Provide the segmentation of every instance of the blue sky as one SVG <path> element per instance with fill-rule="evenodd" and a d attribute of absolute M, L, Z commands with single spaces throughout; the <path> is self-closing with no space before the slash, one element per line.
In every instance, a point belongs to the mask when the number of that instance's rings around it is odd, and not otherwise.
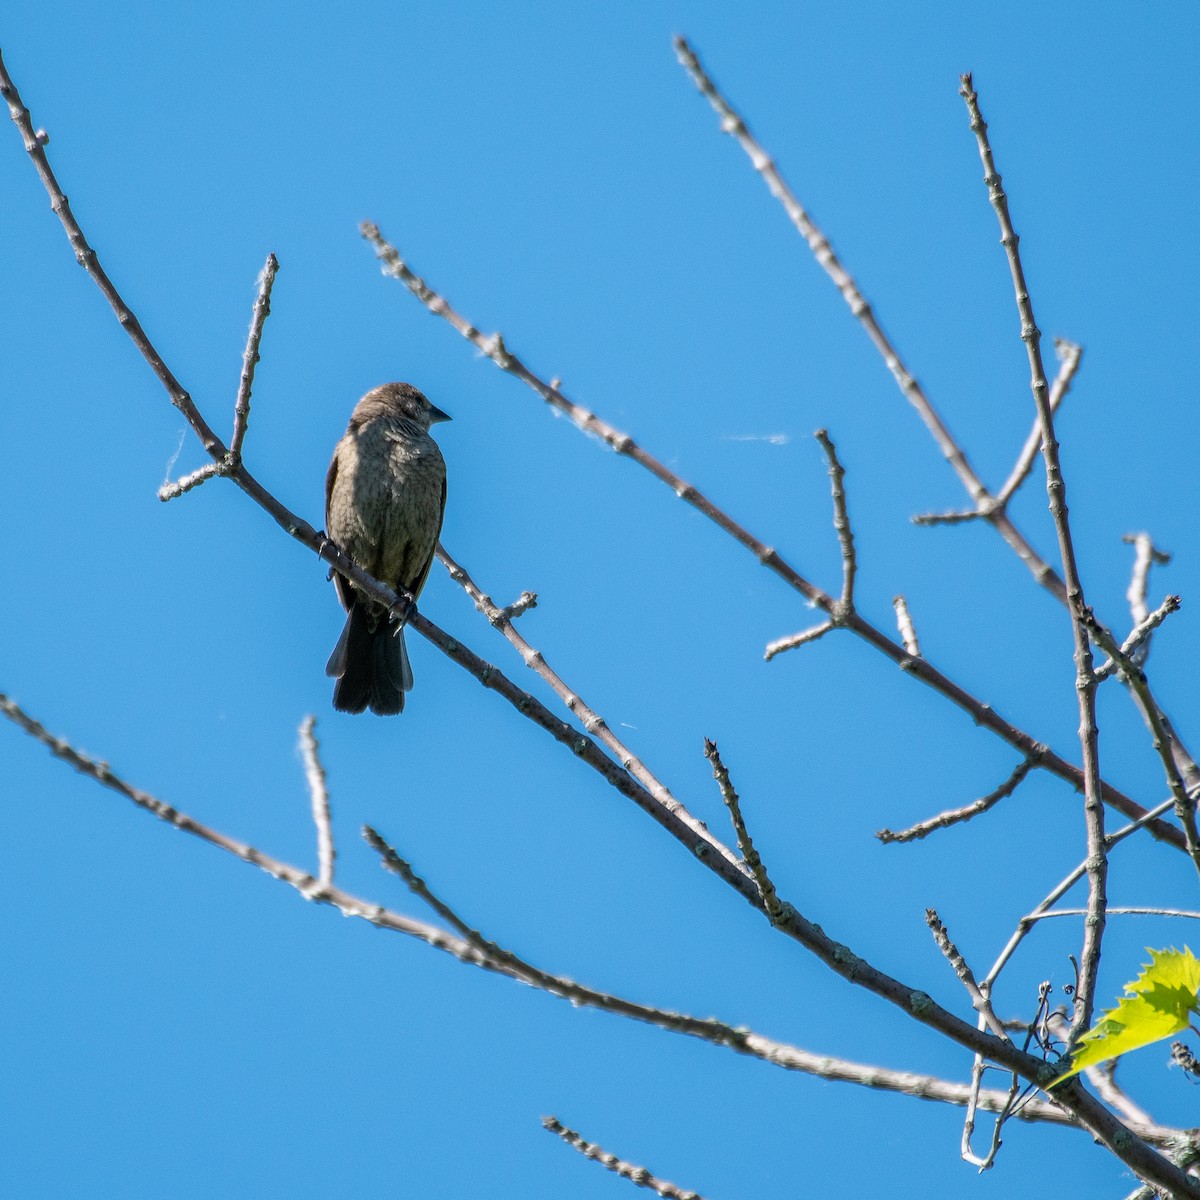
<path fill-rule="evenodd" d="M 1120 535 L 1146 528 L 1176 559 L 1152 578 L 1151 597 L 1185 596 L 1150 658 L 1154 687 L 1186 737 L 1196 707 L 1195 333 L 1200 265 L 1193 210 L 1200 165 L 1190 114 L 1198 18 L 1190 6 L 779 4 L 364 4 L 355 7 L 48 3 L 4 19 L 0 45 L 87 235 L 161 352 L 216 429 L 227 432 L 256 275 L 269 251 L 280 258 L 245 458 L 263 484 L 318 527 L 327 459 L 359 394 L 388 379 L 412 380 L 455 419 L 436 431 L 450 468 L 444 544 L 499 603 L 537 591 L 521 631 L 704 821 L 728 829 L 701 740 L 718 740 L 781 893 L 855 950 L 967 1016 L 967 1001 L 927 935 L 923 909 L 936 906 L 969 959 L 987 966 L 1019 917 L 1083 856 L 1082 805 L 1064 784 L 1036 776 L 986 819 L 910 847 L 880 846 L 872 836 L 991 791 L 1015 765 L 1015 754 L 846 634 L 764 664 L 764 643 L 814 621 L 793 593 L 643 471 L 581 435 L 381 276 L 356 224 L 369 217 L 461 312 L 688 479 L 822 586 L 836 589 L 840 569 L 816 427 L 839 443 L 860 557 L 859 608 L 890 630 L 892 595 L 907 595 L 926 654 L 957 681 L 1077 761 L 1070 627 L 988 528 L 916 529 L 911 514 L 961 505 L 961 489 L 825 276 L 673 58 L 671 34 L 685 32 L 825 231 L 986 481 L 1000 485 L 1034 417 L 1011 288 L 958 89 L 959 71 L 974 70 L 1043 332 L 1081 341 L 1086 357 L 1058 426 L 1087 599 L 1121 632 L 1131 554 Z M 708 1197 L 783 1197 L 886 1173 L 899 1195 L 1121 1193 L 1133 1185 L 1082 1135 L 1010 1127 L 997 1169 L 979 1178 L 957 1158 L 960 1112 L 814 1080 L 551 999 L 337 915 L 100 791 L 6 724 L 0 733 L 5 825 L 3 1154 L 11 1194 L 27 1197 L 264 1195 L 607 1197 L 633 1191 L 541 1132 L 544 1112 Z M 632 806 L 419 638 L 409 638 L 417 687 L 398 720 L 334 715 L 322 667 L 342 622 L 324 567 L 221 481 L 165 506 L 155 496 L 163 477 L 202 465 L 204 454 L 73 258 L 13 128 L 0 140 L 1 266 L 9 308 L 0 338 L 0 503 L 8 515 L 0 689 L 136 785 L 279 858 L 311 866 L 315 855 L 295 727 L 313 711 L 332 791 L 343 887 L 424 917 L 356 836 L 370 821 L 474 924 L 544 967 L 645 1002 L 725 1019 L 819 1052 L 965 1079 L 970 1059 L 844 983 L 771 929 Z M 1166 797 L 1160 768 L 1125 697 L 1106 689 L 1100 708 L 1104 776 L 1147 805 Z M 1111 901 L 1196 907 L 1183 857 L 1146 843 L 1114 854 Z M 552 697 L 436 566 L 421 610 L 552 705 Z M 1005 976 L 1004 1015 L 1031 1015 L 1039 981 L 1067 982 L 1079 930 L 1064 919 L 1036 934 Z M 1099 995 L 1114 998 L 1152 946 L 1192 937 L 1181 923 L 1120 919 L 1109 932 Z M 1159 1047 L 1123 1068 L 1157 1118 L 1194 1125 L 1192 1096 Z M 1034 477 L 1014 513 L 1043 553 L 1054 553 L 1043 485 Z"/>

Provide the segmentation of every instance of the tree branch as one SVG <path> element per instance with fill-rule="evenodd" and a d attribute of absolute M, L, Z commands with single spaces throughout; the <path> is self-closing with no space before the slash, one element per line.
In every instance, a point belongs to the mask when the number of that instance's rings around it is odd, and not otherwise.
<path fill-rule="evenodd" d="M 705 1200 L 700 1194 L 656 1177 L 645 1168 L 623 1160 L 605 1150 L 597 1144 L 586 1141 L 579 1133 L 565 1126 L 554 1116 L 542 1117 L 542 1125 L 546 1130 L 559 1136 L 562 1141 L 592 1161 L 598 1162 L 607 1169 L 643 1188 L 653 1191 L 664 1200 Z"/>
<path fill-rule="evenodd" d="M 558 387 L 535 374 L 519 357 L 509 350 L 500 334 L 485 336 L 410 269 L 395 247 L 384 239 L 377 226 L 369 222 L 362 225 L 363 235 L 375 248 L 384 273 L 400 281 L 430 312 L 442 318 L 498 367 L 527 385 L 556 410 L 568 416 L 578 428 L 600 439 L 621 454 L 637 462 L 754 555 L 759 562 L 829 617 L 834 617 L 838 601 L 805 578 L 773 549 L 739 524 L 704 495 L 638 446 L 633 439 L 566 397 Z M 854 611 L 839 623 L 969 715 L 976 724 L 988 729 L 1025 755 L 1042 753 L 1041 767 L 1081 790 L 1085 781 L 1082 771 L 1003 718 L 989 705 L 975 698 L 923 657 L 915 658 L 902 643 L 892 640 Z M 1103 785 L 1104 800 L 1130 819 L 1139 819 L 1147 810 L 1107 783 Z M 1147 826 L 1154 837 L 1183 851 L 1186 847 L 1183 832 L 1168 823 L 1159 821 Z M 768 657 L 824 634 L 828 629 L 820 624 L 805 633 L 784 638 L 768 647 Z"/>
<path fill-rule="evenodd" d="M 877 349 L 901 391 L 916 410 L 945 458 L 952 466 L 975 506 L 972 510 L 920 515 L 913 519 L 919 524 L 959 523 L 982 517 L 997 530 L 1039 583 L 1067 607 L 1071 607 L 1064 581 L 1034 549 L 1007 514 L 1007 501 L 1018 488 L 1042 438 L 1041 413 L 1012 474 L 999 495 L 992 496 L 968 462 L 966 455 L 887 337 L 866 300 L 834 252 L 828 240 L 812 220 L 778 170 L 774 162 L 750 132 L 744 120 L 714 84 L 686 40 L 677 37 L 675 46 L 680 62 L 721 119 L 721 128 L 737 141 L 776 198 Z M 1062 364 L 1049 400 L 1051 412 L 1066 395 L 1083 352 L 1071 342 L 1061 342 Z M 1200 787 L 1200 769 L 1175 736 L 1176 760 L 1190 787 Z M 1074 786 L 1086 792 L 1082 771 Z M 1187 849 L 1183 837 L 1171 842 L 1179 849 Z M 1131 810 L 1119 809 L 1127 818 L 1137 816 Z M 1105 802 L 1111 804 L 1105 784 Z"/>
<path fill-rule="evenodd" d="M 1043 560 L 1014 525 L 972 467 L 963 450 L 883 330 L 873 310 L 834 251 L 828 238 L 816 225 L 765 150 L 751 134 L 743 118 L 717 88 L 686 39 L 677 36 L 674 44 L 679 61 L 721 119 L 721 130 L 734 137 L 810 249 L 819 266 L 824 270 L 877 350 L 904 397 L 912 405 L 974 503 L 974 510 L 968 514 L 958 514 L 958 519 L 972 519 L 977 512 L 990 522 L 1018 555 L 1040 584 L 1061 600 L 1065 597 L 1062 581 L 1047 562 Z"/>
<path fill-rule="evenodd" d="M 875 836 L 885 844 L 919 840 L 938 830 L 966 821 L 989 810 L 1002 799 L 1012 795 L 1031 769 L 1038 764 L 1037 756 L 1030 756 L 1021 761 L 1003 784 L 992 792 L 960 808 L 943 811 L 935 816 L 898 832 L 885 828 L 878 831 Z"/>
<path fill-rule="evenodd" d="M 299 746 L 310 794 L 313 819 L 316 828 L 319 869 L 319 881 L 323 887 L 333 884 L 336 853 L 332 831 L 330 805 L 325 771 L 319 756 L 319 748 L 315 735 L 316 716 L 308 715 L 301 723 L 299 730 Z"/>
<path fill-rule="evenodd" d="M 743 859 L 755 878 L 766 914 L 773 924 L 784 915 L 784 907 L 778 898 L 776 890 L 749 834 L 742 814 L 739 797 L 731 782 L 729 774 L 721 758 L 716 743 L 706 738 L 704 743 L 706 756 L 709 760 L 724 803 L 729 811 L 737 840 Z"/>
<path fill-rule="evenodd" d="M 1095 704 L 1096 681 L 1087 627 L 1084 621 L 1086 605 L 1070 529 L 1066 491 L 1048 396 L 1048 385 L 1040 351 L 1040 337 L 1018 249 L 1019 240 L 1011 221 L 1000 175 L 997 170 L 970 73 L 961 76 L 960 92 L 967 106 L 971 128 L 976 137 L 990 202 L 997 216 L 1010 271 L 1031 373 L 1031 388 L 1039 420 L 1050 507 L 1060 551 L 1074 646 L 1082 754 L 1088 855 L 1089 913 L 1084 929 L 1079 983 L 1075 993 L 1074 1039 L 1082 1035 L 1090 1025 L 1105 922 L 1107 866 Z"/>

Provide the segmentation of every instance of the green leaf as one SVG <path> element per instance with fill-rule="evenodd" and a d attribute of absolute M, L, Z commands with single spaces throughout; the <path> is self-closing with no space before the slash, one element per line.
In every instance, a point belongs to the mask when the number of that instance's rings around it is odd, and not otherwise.
<path fill-rule="evenodd" d="M 1086 1068 L 1117 1057 L 1130 1051 L 1174 1035 L 1188 1026 L 1191 1012 L 1200 1009 L 1200 962 L 1186 946 L 1183 952 L 1174 949 L 1158 951 L 1147 948 L 1152 961 L 1145 966 L 1137 979 L 1125 985 L 1125 996 L 1083 1035 L 1072 1059 L 1071 1068 L 1047 1086 L 1053 1087 Z"/>

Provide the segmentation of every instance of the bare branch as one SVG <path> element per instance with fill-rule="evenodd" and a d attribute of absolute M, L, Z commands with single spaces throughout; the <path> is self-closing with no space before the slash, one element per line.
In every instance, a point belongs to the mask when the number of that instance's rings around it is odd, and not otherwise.
<path fill-rule="evenodd" d="M 926 908 L 926 921 L 939 948 L 948 961 L 966 990 L 976 1011 L 997 1036 L 1006 1041 L 1010 1040 L 1002 1024 L 993 1011 L 989 998 L 976 981 L 974 974 L 957 947 L 950 938 L 936 910 Z"/>
<path fill-rule="evenodd" d="M 1133 621 L 1137 624 L 1144 623 L 1149 615 L 1146 601 L 1149 574 L 1152 564 L 1167 565 L 1171 560 L 1171 555 L 1155 547 L 1148 533 L 1125 534 L 1122 541 L 1135 546 L 1135 559 L 1127 595 Z"/>
<path fill-rule="evenodd" d="M 1056 412 L 1066 395 L 1081 362 L 1083 351 L 1080 345 L 1058 337 L 1055 341 L 1055 349 L 1060 362 L 1060 367 L 1049 396 L 1050 413 Z M 1041 446 L 1042 433 L 1040 418 L 1035 418 L 1033 426 L 1011 474 L 996 497 L 996 504 L 1006 505 L 1031 472 Z"/>
<path fill-rule="evenodd" d="M 1140 669 L 1144 663 L 1150 634 L 1171 615 L 1179 610 L 1182 599 L 1178 596 L 1172 595 L 1167 597 L 1158 609 L 1144 617 L 1120 646 L 1122 656 Z M 1120 669 L 1117 662 L 1114 658 L 1107 658 L 1096 670 L 1097 679 L 1102 680 Z"/>
<path fill-rule="evenodd" d="M 912 523 L 921 526 L 953 525 L 966 523 L 986 516 L 988 509 L 953 510 L 939 513 L 922 513 L 913 515 L 910 519 Z"/>
<path fill-rule="evenodd" d="M 737 840 L 743 859 L 755 878 L 766 914 L 773 923 L 784 915 L 784 907 L 778 898 L 775 888 L 749 834 L 742 815 L 739 798 L 731 782 L 728 771 L 722 761 L 716 743 L 706 738 L 704 743 L 706 756 L 709 760 L 723 800 L 730 813 Z"/>
<path fill-rule="evenodd" d="M 363 236 L 374 246 L 384 273 L 400 281 L 429 311 L 443 319 L 500 368 L 527 385 L 556 410 L 565 414 L 579 427 L 641 465 L 748 550 L 764 566 L 832 619 L 839 602 L 802 576 L 777 551 L 754 536 L 695 488 L 639 447 L 629 435 L 617 431 L 593 413 L 569 400 L 560 390 L 534 373 L 507 348 L 501 335 L 485 336 L 410 269 L 394 246 L 386 241 L 375 224 L 363 223 Z M 854 611 L 840 623 L 916 678 L 933 688 L 970 716 L 976 724 L 985 727 L 1026 755 L 1045 749 L 1039 741 L 999 716 L 994 707 L 975 698 L 934 666 L 927 658 L 913 658 L 902 643 L 890 638 Z M 1080 789 L 1084 785 L 1083 771 L 1050 750 L 1042 758 L 1041 767 Z M 1142 817 L 1146 810 L 1109 784 L 1103 784 L 1103 799 L 1132 820 Z M 1164 821 L 1149 826 L 1152 836 L 1183 851 L 1186 842 L 1180 830 Z M 828 632 L 818 627 L 798 637 L 787 637 L 769 646 L 770 656 Z M 328 555 L 327 559 L 343 575 L 351 576 Z M 305 536 L 290 528 L 292 534 L 307 543 Z M 267 507 L 267 501 L 252 493 L 257 501 Z"/>
<path fill-rule="evenodd" d="M 779 654 L 788 651 L 817 640 L 836 627 L 834 622 L 832 620 L 823 622 L 804 631 L 778 639 L 767 644 L 764 651 L 764 660 L 769 661 Z"/>
<path fill-rule="evenodd" d="M 307 715 L 299 726 L 299 745 L 310 794 L 313 819 L 316 826 L 320 884 L 324 886 L 332 885 L 334 878 L 334 865 L 336 853 L 332 832 L 330 805 L 325 771 L 319 756 L 319 748 L 315 735 L 315 715 Z"/>
<path fill-rule="evenodd" d="M 308 873 L 227 836 L 126 782 L 105 764 L 81 752 L 64 739 L 54 736 L 6 695 L 0 694 L 0 713 L 68 765 L 162 821 L 238 858 L 293 888 L 306 900 L 334 907 L 345 916 L 365 920 L 377 927 L 412 937 L 459 960 L 549 992 L 576 1005 L 595 1008 L 709 1042 L 787 1069 L 824 1078 L 960 1106 L 966 1103 L 966 1088 L 931 1076 L 894 1070 L 813 1053 L 713 1019 L 703 1019 L 630 1001 L 539 970 L 509 954 L 507 964 L 492 952 L 499 949 L 480 937 L 476 944 L 331 886 L 324 886 Z M 1062 1107 L 1046 1101 L 1032 1111 L 1027 1119 L 1069 1125 L 1078 1124 Z M 1168 1140 L 1179 1132 L 1163 1127 L 1139 1131 L 1155 1145 Z M 980 1103 L 985 1107 L 998 1102 L 998 1095 L 985 1095 Z"/>
<path fill-rule="evenodd" d="M 608 1152 L 598 1145 L 587 1141 L 577 1132 L 565 1126 L 554 1116 L 542 1117 L 542 1125 L 548 1131 L 557 1135 L 567 1144 L 587 1158 L 600 1164 L 609 1170 L 639 1186 L 653 1191 L 664 1200 L 705 1200 L 700 1194 L 656 1177 L 645 1168 L 623 1160 Z"/>
<path fill-rule="evenodd" d="M 543 972 L 483 936 L 480 932 L 469 925 L 447 904 L 434 894 L 425 882 L 383 837 L 370 826 L 364 826 L 362 831 L 364 839 L 381 857 L 385 868 L 400 878 L 416 896 L 426 903 L 484 958 L 503 967 L 510 973 L 529 982 L 536 981 L 539 986 L 552 990 L 558 987 L 574 987 L 573 982 Z"/>
<path fill-rule="evenodd" d="M 976 1105 L 970 1105 L 966 1114 L 960 1148 L 960 1156 L 966 1161 L 977 1167 L 980 1173 L 992 1167 L 1002 1143 L 1000 1134 L 1005 1123 L 1013 1114 L 1013 1109 L 1020 1089 L 1019 1078 L 1013 1073 L 1004 1104 L 993 1124 L 993 1129 L 987 1153 L 981 1157 L 974 1152 L 972 1144 L 975 1120 Z M 978 1090 L 986 1064 L 976 1055 L 972 1073 L 972 1087 Z"/>
<path fill-rule="evenodd" d="M 1016 528 L 973 469 L 964 452 L 881 327 L 871 307 L 821 231 L 780 174 L 774 162 L 749 131 L 746 123 L 715 85 L 686 40 L 678 36 L 674 44 L 680 62 L 721 119 L 721 129 L 735 138 L 823 269 L 837 289 L 882 358 L 900 390 L 919 415 L 947 462 L 951 465 L 981 516 L 989 521 L 1024 562 L 1039 583 L 1061 600 L 1066 596 L 1062 580 Z M 973 519 L 964 513 L 959 519 Z"/>
<path fill-rule="evenodd" d="M 324 887 L 309 874 L 210 829 L 185 814 L 124 782 L 105 765 L 79 752 L 63 739 L 55 738 L 7 697 L 0 693 L 0 712 L 75 768 L 164 821 L 238 857 L 295 888 L 304 897 L 385 928 L 412 936 L 463 961 L 529 983 L 539 971 L 510 955 L 502 961 L 480 950 L 478 945 L 354 896 L 336 887 Z M 638 1004 L 585 988 L 566 979 L 541 973 L 546 979 L 545 990 L 573 1001 L 729 1047 L 786 1068 L 960 1105 L 967 1102 L 969 1088 L 928 1077 L 846 1062 L 809 1053 L 717 1021 L 703 1020 Z M 1123 1142 L 1122 1160 L 1148 1164 L 1142 1172 L 1155 1177 L 1157 1158 L 1145 1159 L 1149 1144 L 1164 1144 L 1179 1133 L 1171 1129 L 1128 1131 L 1081 1089 L 1071 1087 L 1066 1093 L 1029 1111 L 1027 1119 L 1082 1125 L 1108 1144 L 1115 1138 L 1133 1138 L 1132 1146 Z M 836 971 L 877 992 L 883 977 L 844 947 L 825 939 L 827 958 Z M 1007 1043 L 980 1033 L 945 1013 L 953 1029 L 967 1031 L 967 1037 L 955 1037 L 972 1049 L 1004 1063 L 1017 1052 Z M 944 1012 L 926 995 L 908 988 L 903 993 L 916 1017 L 939 1028 Z M 1037 1075 L 1042 1064 L 1019 1053 L 1010 1065 L 1016 1069 Z M 1003 1106 L 1003 1093 L 995 1093 L 980 1104 Z M 1138 1149 L 1143 1134 L 1147 1150 Z"/>
<path fill-rule="evenodd" d="M 1173 733 L 1150 691 L 1144 671 L 1126 655 L 1108 630 L 1099 624 L 1089 607 L 1082 610 L 1084 631 L 1108 654 L 1141 702 L 1140 707 L 1151 731 L 1153 746 L 1161 761 L 1175 804 L 1175 812 L 1185 832 L 1189 854 L 1200 873 L 1200 830 L 1197 826 L 1195 804 L 1178 765 Z"/>
<path fill-rule="evenodd" d="M 1132 915 L 1177 918 L 1200 919 L 1200 911 L 1196 911 L 1144 906 L 1110 906 L 1107 910 L 1108 916 Z M 1071 909 L 1054 909 L 1031 916 L 1030 921 L 1041 920 L 1057 917 L 1086 916 L 1088 910 L 1084 908 L 1073 908 Z"/>
<path fill-rule="evenodd" d="M 1002 1023 L 995 1014 L 986 988 L 981 988 L 960 950 L 950 938 L 936 911 L 931 908 L 926 908 L 926 921 L 939 948 L 964 986 L 978 1015 L 981 1027 L 986 1026 L 1007 1040 L 1008 1035 Z M 971 1096 L 965 1117 L 960 1149 L 961 1157 L 976 1166 L 982 1172 L 992 1165 L 1000 1147 L 1000 1131 L 1009 1114 L 1019 1088 L 1018 1076 L 1013 1073 L 1005 1105 L 995 1122 L 988 1152 L 983 1158 L 974 1153 L 972 1144 L 979 1093 L 986 1064 L 983 1056 L 976 1054 L 973 1062 L 971 1082 Z"/>
<path fill-rule="evenodd" d="M 946 810 L 929 819 L 898 832 L 886 828 L 876 832 L 876 837 L 885 844 L 918 840 L 933 832 L 970 819 L 988 810 L 1001 800 L 1012 794 L 1030 771 L 1038 762 L 1037 755 L 1031 755 L 1018 764 L 1007 780 L 991 793 L 957 809 Z"/>
<path fill-rule="evenodd" d="M 514 971 L 481 952 L 468 941 L 333 887 L 324 888 L 309 874 L 224 835 L 124 781 L 107 766 L 52 735 L 8 697 L 0 694 L 0 712 L 66 763 L 165 822 L 256 867 L 295 889 L 304 898 L 337 908 L 344 915 L 368 921 L 377 927 L 411 936 L 468 964 L 536 986 L 530 974 Z M 592 1007 L 723 1046 L 783 1068 L 822 1078 L 959 1106 L 968 1104 L 969 1086 L 922 1075 L 815 1054 L 712 1019 L 701 1019 L 629 1001 L 556 977 L 547 990 L 578 1005 Z M 1035 1101 L 1020 1112 L 1021 1119 L 1080 1128 L 1079 1119 L 1057 1101 Z M 1186 1131 L 1164 1126 L 1134 1126 L 1130 1129 L 1148 1143 L 1162 1147 L 1179 1143 Z M 983 1091 L 978 1098 L 979 1108 L 999 1113 L 1006 1102 L 1003 1091 Z"/>
<path fill-rule="evenodd" d="M 920 646 L 907 604 L 906 598 L 899 593 L 893 599 L 893 605 L 897 619 L 897 626 L 906 649 L 913 657 L 921 657 Z"/>
<path fill-rule="evenodd" d="M 511 620 L 517 619 L 527 611 L 537 606 L 538 598 L 536 593 L 524 591 L 517 600 L 499 610 Z"/>
<path fill-rule="evenodd" d="M 230 447 L 218 461 L 206 465 L 174 482 L 163 483 L 158 492 L 158 498 L 164 502 L 178 498 L 213 477 L 224 477 L 241 464 L 242 447 L 248 426 L 251 392 L 256 365 L 259 360 L 259 349 L 265 320 L 270 311 L 270 295 L 279 264 L 274 254 L 270 254 L 258 279 L 259 290 L 252 312 L 252 318 L 235 402 L 233 431 Z"/>
<path fill-rule="evenodd" d="M 1073 612 L 1066 585 L 1052 567 L 1038 554 L 1008 516 L 1005 502 L 998 496 L 992 496 L 968 462 L 963 451 L 883 331 L 872 310 L 818 228 L 785 181 L 769 156 L 748 130 L 745 122 L 714 84 L 685 39 L 675 39 L 676 54 L 696 85 L 721 118 L 721 129 L 734 136 L 840 293 L 880 354 L 902 392 L 917 411 L 947 461 L 951 464 L 975 506 L 973 510 L 940 514 L 924 514 L 914 519 L 921 524 L 957 523 L 983 517 L 997 530 L 1039 583 Z M 1063 363 L 1054 387 L 1061 403 L 1080 361 L 1071 343 L 1063 343 Z M 1175 737 L 1177 764 L 1192 786 L 1200 786 L 1200 769 Z M 1020 482 L 1024 454 L 1006 485 L 1010 496 Z M 1086 793 L 1086 764 L 1073 784 Z M 1179 850 L 1187 848 L 1183 837 L 1170 839 Z M 1037 441 L 1042 442 L 1042 419 L 1039 411 Z M 1111 803 L 1107 785 L 1101 786 L 1106 803 Z M 1161 826 L 1156 826 L 1155 837 L 1166 837 Z M 1119 808 L 1129 818 L 1138 815 L 1127 809 Z M 1048 760 L 1045 768 L 1058 774 Z"/>
<path fill-rule="evenodd" d="M 825 429 L 818 429 L 814 435 L 820 443 L 828 459 L 834 513 L 833 522 L 841 550 L 843 565 L 843 583 L 838 609 L 841 616 L 853 611 L 854 586 L 857 569 L 853 535 L 848 517 L 845 492 L 843 483 L 845 472 L 837 456 L 836 448 Z"/>
<path fill-rule="evenodd" d="M 166 502 L 178 498 L 199 486 L 209 479 L 227 474 L 226 464 L 210 462 L 175 481 L 166 481 L 160 487 L 157 493 L 159 501 Z"/>
<path fill-rule="evenodd" d="M 1040 337 L 1018 249 L 1019 239 L 1012 225 L 1001 177 L 996 167 L 971 75 L 963 74 L 959 91 L 965 101 L 983 166 L 984 181 L 1001 229 L 1001 242 L 1006 252 L 1031 373 L 1031 389 L 1038 415 L 1050 508 L 1058 541 L 1075 652 L 1076 686 L 1079 706 L 1088 855 L 1089 913 L 1084 929 L 1079 984 L 1074 997 L 1073 1037 L 1077 1039 L 1091 1024 L 1105 919 L 1107 866 L 1095 704 L 1096 681 L 1088 632 L 1083 622 L 1086 606 L 1071 535 L 1065 486 L 1048 395 L 1049 388 L 1040 352 Z"/>
<path fill-rule="evenodd" d="M 259 350 L 265 321 L 270 312 L 270 296 L 279 265 L 274 253 L 268 256 L 258 280 L 259 290 L 253 307 L 250 327 L 235 404 L 233 429 L 229 452 L 230 459 L 235 463 L 241 460 L 242 448 L 248 426 L 251 394 L 256 366 L 260 360 Z"/>

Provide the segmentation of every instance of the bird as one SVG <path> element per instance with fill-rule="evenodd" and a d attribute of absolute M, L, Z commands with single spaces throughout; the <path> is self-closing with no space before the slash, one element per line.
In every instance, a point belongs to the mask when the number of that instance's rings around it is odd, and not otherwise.
<path fill-rule="evenodd" d="M 387 383 L 368 392 L 356 404 L 345 433 L 336 446 L 326 477 L 326 533 L 355 563 L 383 583 L 416 599 L 426 583 L 440 535 L 446 496 L 445 460 L 429 432 L 431 424 L 452 419 L 409 383 Z M 338 597 L 347 614 L 346 624 L 326 666 L 326 674 L 336 680 L 332 703 L 339 712 L 400 714 L 414 681 L 404 640 L 403 622 L 341 575 L 333 574 Z"/>

